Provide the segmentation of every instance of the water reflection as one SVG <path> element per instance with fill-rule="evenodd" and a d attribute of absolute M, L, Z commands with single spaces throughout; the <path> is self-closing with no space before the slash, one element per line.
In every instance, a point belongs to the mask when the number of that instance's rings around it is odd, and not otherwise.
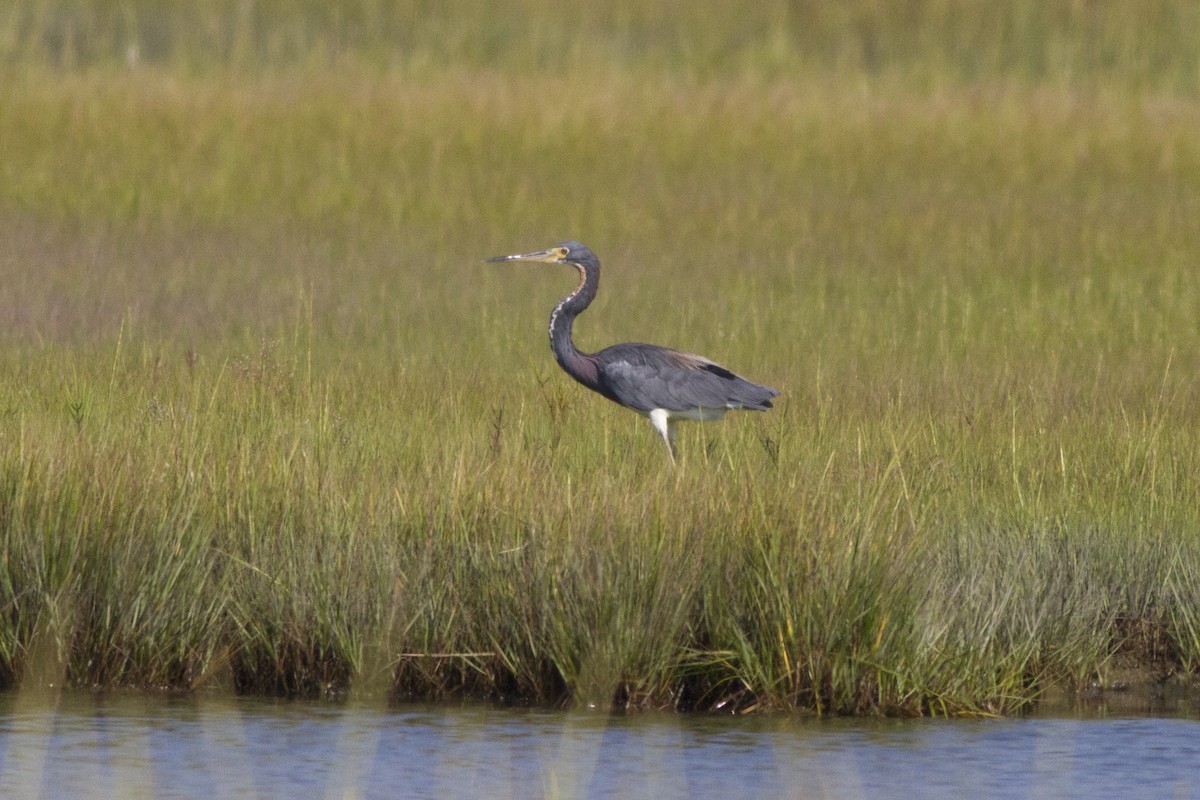
<path fill-rule="evenodd" d="M 511 797 L 515 798 L 690 797 L 899 798 L 1200 797 L 1200 723 L 1187 718 L 1048 718 L 1017 720 L 810 720 L 785 715 L 742 718 L 672 715 L 619 716 L 475 707 L 382 707 L 380 703 L 308 704 L 233 697 L 63 694 L 0 696 L 0 794 L 4 797 Z"/>

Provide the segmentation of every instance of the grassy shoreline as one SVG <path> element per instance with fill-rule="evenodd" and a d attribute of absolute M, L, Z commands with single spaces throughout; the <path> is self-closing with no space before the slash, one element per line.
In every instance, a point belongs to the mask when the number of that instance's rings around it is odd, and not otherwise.
<path fill-rule="evenodd" d="M 0 87 L 0 314 L 7 324 L 0 340 L 0 685 L 169 686 L 305 694 L 359 691 L 418 698 L 474 694 L 514 702 L 729 710 L 808 709 L 823 713 L 1006 713 L 1024 709 L 1049 687 L 1115 686 L 1131 668 L 1164 680 L 1192 681 L 1200 654 L 1200 385 L 1200 290 L 1194 278 L 1200 239 L 1200 107 L 1185 80 L 1188 50 L 1163 81 L 1147 80 L 1141 62 L 1114 79 L 1103 70 L 1072 81 L 1041 80 L 1025 67 L 909 83 L 910 61 L 893 70 L 753 68 L 709 61 L 667 69 L 619 60 L 559 70 L 526 62 L 415 67 L 298 60 L 265 68 L 103 63 L 64 67 L 23 49 Z M 571 275 L 479 265 L 479 258 L 573 237 L 588 242 L 605 262 L 600 299 L 577 325 L 582 347 L 642 339 L 696 350 L 785 392 L 775 411 L 682 431 L 680 468 L 670 470 L 645 421 L 584 393 L 556 370 L 543 337 L 546 317 Z"/>

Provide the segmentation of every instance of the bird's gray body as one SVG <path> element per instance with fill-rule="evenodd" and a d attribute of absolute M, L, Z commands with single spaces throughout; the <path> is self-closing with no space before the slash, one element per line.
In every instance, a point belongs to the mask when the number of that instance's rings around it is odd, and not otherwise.
<path fill-rule="evenodd" d="M 766 410 L 772 407 L 771 399 L 778 394 L 775 390 L 752 383 L 703 357 L 659 346 L 640 343 L 623 343 L 608 347 L 595 354 L 599 367 L 600 384 L 596 390 L 620 404 L 645 414 L 659 408 L 682 415 L 692 412 L 711 412 L 713 418 L 719 418 L 725 411 L 739 409 Z"/>
<path fill-rule="evenodd" d="M 647 416 L 662 436 L 674 458 L 674 422 L 678 419 L 701 421 L 720 420 L 727 411 L 738 409 L 764 411 L 772 407 L 771 399 L 779 394 L 775 389 L 750 382 L 704 357 L 655 345 L 640 343 L 619 343 L 592 354 L 578 351 L 572 340 L 572 321 L 593 301 L 598 288 L 600 264 L 594 253 L 584 245 L 571 241 L 534 253 L 497 257 L 487 261 L 531 261 L 568 264 L 579 270 L 580 280 L 576 290 L 559 302 L 551 314 L 549 333 L 551 347 L 560 366 L 578 382 L 615 402 Z"/>

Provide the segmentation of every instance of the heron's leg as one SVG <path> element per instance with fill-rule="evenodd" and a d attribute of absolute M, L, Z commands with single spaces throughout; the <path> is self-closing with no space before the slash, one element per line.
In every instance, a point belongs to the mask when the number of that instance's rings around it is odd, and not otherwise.
<path fill-rule="evenodd" d="M 675 434 L 673 422 L 670 418 L 669 413 L 664 409 L 654 409 L 649 414 L 650 420 L 663 439 L 667 447 L 672 463 L 674 463 L 676 454 Z"/>

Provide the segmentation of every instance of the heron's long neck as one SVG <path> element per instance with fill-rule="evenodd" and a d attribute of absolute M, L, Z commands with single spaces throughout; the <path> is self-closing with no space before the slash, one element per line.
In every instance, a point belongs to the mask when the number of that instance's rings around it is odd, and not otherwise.
<path fill-rule="evenodd" d="M 564 370 L 578 381 L 593 388 L 598 378 L 597 365 L 593 356 L 583 353 L 576 348 L 572 339 L 572 326 L 575 319 L 592 301 L 596 295 L 598 286 L 598 273 L 575 264 L 580 274 L 580 283 L 574 292 L 561 300 L 550 315 L 549 334 L 551 346 L 557 361 Z"/>

